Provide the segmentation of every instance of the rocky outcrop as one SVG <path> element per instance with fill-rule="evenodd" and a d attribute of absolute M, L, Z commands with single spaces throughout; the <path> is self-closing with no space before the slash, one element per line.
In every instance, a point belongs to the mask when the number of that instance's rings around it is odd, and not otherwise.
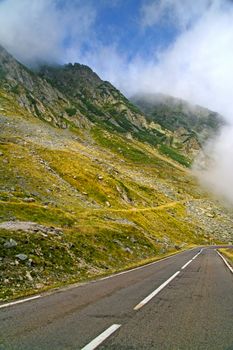
<path fill-rule="evenodd" d="M 184 153 L 194 157 L 201 149 L 206 140 L 218 132 L 219 128 L 225 124 L 223 117 L 214 112 L 202 107 L 192 105 L 186 101 L 162 94 L 143 94 L 134 96 L 131 99 L 134 104 L 140 108 L 151 122 L 150 126 L 152 127 L 157 124 L 161 129 L 159 131 L 166 134 L 168 143 L 171 146 L 176 147 Z"/>
<path fill-rule="evenodd" d="M 70 101 L 57 89 L 51 86 L 51 84 L 44 79 L 40 77 L 34 72 L 25 67 L 13 58 L 5 49 L 0 46 L 0 86 L 9 94 L 14 96 L 20 107 L 24 108 L 28 112 L 39 118 L 43 119 L 61 128 L 67 128 L 67 123 L 66 118 L 68 118 L 67 110 L 70 106 Z M 83 119 L 82 115 L 81 119 Z"/>
<path fill-rule="evenodd" d="M 4 222 L 0 223 L 0 229 L 3 229 L 11 231 L 20 231 L 32 233 L 39 233 L 45 235 L 50 235 L 52 234 L 59 235 L 63 233 L 61 229 L 53 227 L 54 226 L 47 227 L 49 226 L 40 225 L 34 222 L 16 221 L 6 221 L 8 222 Z M 8 240 L 10 241 L 5 242 L 5 247 L 12 247 L 17 245 L 17 243 L 12 240 Z"/>

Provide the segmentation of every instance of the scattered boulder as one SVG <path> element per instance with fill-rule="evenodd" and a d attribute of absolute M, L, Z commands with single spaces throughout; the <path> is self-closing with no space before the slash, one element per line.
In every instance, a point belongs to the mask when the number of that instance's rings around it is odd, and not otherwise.
<path fill-rule="evenodd" d="M 32 259 L 30 258 L 27 263 L 28 266 L 31 267 L 35 264 L 34 263 Z"/>
<path fill-rule="evenodd" d="M 17 246 L 17 242 L 13 239 L 10 239 L 4 243 L 4 247 L 7 248 L 12 248 Z"/>
<path fill-rule="evenodd" d="M 130 254 L 133 254 L 133 251 L 128 247 L 126 247 L 125 249 L 124 247 L 124 251 Z"/>
<path fill-rule="evenodd" d="M 22 261 L 24 261 L 28 259 L 28 256 L 25 254 L 17 254 L 16 257 L 17 258 Z"/>
<path fill-rule="evenodd" d="M 27 198 L 27 197 L 22 200 L 27 203 L 31 203 L 35 202 L 35 199 L 31 197 Z"/>
<path fill-rule="evenodd" d="M 27 277 L 29 281 L 33 281 L 33 277 L 31 275 L 29 271 L 26 271 L 26 277 Z"/>
<path fill-rule="evenodd" d="M 45 226 L 38 224 L 34 222 L 14 221 L 7 221 L 9 222 L 4 222 L 0 223 L 0 228 L 13 231 L 21 231 L 33 233 L 46 234 L 44 235 L 52 234 L 59 235 L 63 234 L 63 232 L 60 228 L 56 228 L 52 226 Z M 7 244 L 7 246 L 13 244 L 12 241 L 13 241 L 17 244 L 14 240 L 9 240 L 9 243 L 5 242 L 4 244 L 8 243 Z"/>
<path fill-rule="evenodd" d="M 123 200 L 127 203 L 132 203 L 132 201 L 128 196 L 127 194 L 123 189 L 116 185 L 116 189 L 120 195 Z"/>

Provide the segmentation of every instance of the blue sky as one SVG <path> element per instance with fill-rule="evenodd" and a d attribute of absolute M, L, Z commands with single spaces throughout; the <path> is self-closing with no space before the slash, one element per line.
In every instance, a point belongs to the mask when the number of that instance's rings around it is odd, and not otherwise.
<path fill-rule="evenodd" d="M 220 0 L 195 0 L 195 7 L 192 0 L 68 0 L 0 0 L 0 42 L 21 61 L 30 65 L 40 62 L 56 62 L 63 63 L 69 60 L 74 61 L 85 61 L 86 57 L 101 48 L 113 48 L 129 63 L 136 58 L 157 60 L 157 54 L 164 50 L 175 42 L 178 36 L 198 19 L 208 7 L 209 2 L 215 2 Z"/>
<path fill-rule="evenodd" d="M 114 42 L 120 50 L 126 52 L 129 59 L 136 55 L 147 56 L 152 54 L 152 50 L 163 47 L 171 43 L 174 39 L 176 35 L 176 31 L 173 25 L 168 26 L 161 22 L 158 25 L 147 28 L 142 27 L 140 22 L 141 20 L 141 10 L 146 1 L 140 0 L 132 0 L 124 1 L 120 0 L 114 5 L 109 5 L 106 1 L 99 7 L 95 5 L 96 11 L 96 21 L 93 29 L 101 42 L 105 45 L 110 45 Z"/>
<path fill-rule="evenodd" d="M 232 0 L 84 0 L 0 0 L 0 43 L 21 62 L 30 66 L 42 63 L 52 64 L 57 63 L 79 62 L 90 66 L 103 79 L 111 82 L 128 96 L 143 92 L 161 92 L 184 98 L 191 101 L 219 111 L 227 115 L 231 115 L 231 92 L 233 88 L 233 78 L 229 72 L 233 72 L 233 52 L 232 48 L 233 36 L 233 5 Z"/>
<path fill-rule="evenodd" d="M 142 57 L 147 57 L 153 55 L 157 49 L 161 50 L 171 44 L 179 33 L 176 24 L 171 22 L 169 24 L 161 18 L 161 21 L 151 26 L 146 26 L 142 25 L 143 7 L 147 4 L 153 3 L 154 5 L 160 1 L 130 0 L 125 1 L 123 0 L 110 1 L 104 0 L 100 1 L 89 1 L 87 2 L 95 13 L 95 18 L 89 34 L 91 38 L 98 41 L 104 46 L 109 46 L 113 44 L 118 50 L 126 55 L 129 60 L 138 55 Z M 86 53 L 90 48 L 91 45 L 89 40 L 83 42 L 80 49 L 82 54 Z M 72 6 L 78 10 L 77 1 L 61 1 L 59 6 L 63 6 L 68 3 L 72 8 Z M 65 48 L 69 45 L 68 44 L 72 45 L 72 39 L 68 36 L 65 42 Z"/>
<path fill-rule="evenodd" d="M 174 0 L 54 0 L 0 0 L 0 42 L 22 61 L 30 65 L 42 61 L 63 63 L 69 59 L 69 55 L 65 55 L 68 50 L 76 51 L 76 57 L 72 56 L 72 60 L 82 60 L 84 56 L 90 52 L 98 46 L 107 47 L 112 46 L 124 55 L 129 61 L 137 56 L 144 57 L 155 56 L 157 50 L 161 50 L 172 44 L 180 32 L 179 24 L 169 16 L 173 11 L 176 16 L 176 8 L 173 4 Z M 157 12 L 160 17 L 153 22 L 153 17 Z M 146 23 L 145 19 L 149 14 L 152 18 Z"/>

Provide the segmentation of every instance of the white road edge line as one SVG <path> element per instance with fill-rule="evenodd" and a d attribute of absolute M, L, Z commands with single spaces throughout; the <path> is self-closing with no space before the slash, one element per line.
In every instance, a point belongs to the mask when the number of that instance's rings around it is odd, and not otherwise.
<path fill-rule="evenodd" d="M 156 289 L 144 299 L 138 304 L 134 307 L 134 310 L 138 310 L 144 306 L 146 304 L 155 296 L 171 282 L 179 273 L 180 275 L 180 271 L 178 271 L 174 274 L 166 281 Z"/>
<path fill-rule="evenodd" d="M 75 288 L 80 287 L 84 285 L 95 283 L 109 279 L 128 273 L 132 272 L 136 270 L 142 269 L 147 267 L 161 262 L 175 257 L 183 253 L 197 249 L 197 247 L 193 247 L 193 248 L 183 251 L 179 253 L 175 254 L 172 255 L 147 264 L 134 268 L 104 277 L 102 278 L 91 281 L 88 283 L 82 283 L 79 285 L 70 286 L 66 288 L 61 288 L 60 290 L 52 291 L 50 293 L 42 295 L 38 295 L 25 299 L 18 300 L 14 302 L 11 302 L 6 304 L 0 305 L 0 309 L 3 308 L 26 302 L 31 300 L 40 298 L 48 296 L 54 293 L 63 292 L 67 291 L 66 290 Z"/>
<path fill-rule="evenodd" d="M 233 273 L 233 269 L 227 261 L 223 256 L 224 255 L 220 254 L 217 250 L 217 253 L 222 259 L 231 272 Z"/>
<path fill-rule="evenodd" d="M 41 295 L 37 295 L 29 298 L 19 300 L 12 302 L 6 304 L 0 305 L 0 309 L 3 308 L 4 308 L 18 304 L 26 302 L 32 300 L 37 299 L 42 297 Z"/>
<path fill-rule="evenodd" d="M 195 247 L 190 249 L 189 249 L 176 254 L 171 255 L 167 257 L 159 259 L 159 260 L 134 268 L 124 271 L 108 276 L 104 277 L 94 281 L 90 282 L 91 283 L 95 283 L 99 281 L 103 281 L 112 278 L 128 273 L 145 268 L 147 267 L 161 262 L 175 257 L 183 253 L 191 251 L 197 249 L 197 247 Z"/>
<path fill-rule="evenodd" d="M 119 324 L 114 324 L 111 326 L 98 336 L 88 344 L 81 349 L 82 350 L 93 350 L 95 349 L 112 334 L 118 329 L 122 326 Z"/>

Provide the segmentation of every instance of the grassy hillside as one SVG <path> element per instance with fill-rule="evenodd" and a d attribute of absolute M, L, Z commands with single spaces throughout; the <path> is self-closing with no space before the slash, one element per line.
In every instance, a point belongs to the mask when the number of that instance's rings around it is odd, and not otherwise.
<path fill-rule="evenodd" d="M 108 82 L 104 82 L 87 67 L 79 65 L 69 65 L 64 67 L 46 68 L 39 75 L 28 70 L 0 48 L 0 163 L 0 299 L 5 300 L 45 290 L 53 287 L 110 273 L 134 266 L 195 245 L 233 241 L 233 212 L 224 208 L 200 189 L 189 169 L 191 157 L 179 149 L 181 142 L 173 141 L 173 132 L 153 122 Z"/>
<path fill-rule="evenodd" d="M 0 115 L 0 205 L 1 285 L 0 292 L 1 298 L 6 299 L 53 287 L 62 284 L 81 280 L 91 277 L 116 271 L 149 259 L 153 259 L 195 244 L 205 244 L 222 241 L 227 242 L 232 239 L 232 213 L 227 213 L 201 192 L 192 176 L 180 165 L 151 146 L 132 139 L 128 140 L 120 134 L 110 132 L 93 126 L 89 134 L 57 129 L 39 120 L 18 114 L 17 116 Z M 19 222 L 33 222 L 42 225 L 34 230 L 29 227 L 23 230 Z M 9 248 L 4 246 L 12 240 L 18 244 Z M 58 228 L 58 233 L 50 233 L 51 227 Z M 27 256 L 22 261 L 19 254 Z"/>

